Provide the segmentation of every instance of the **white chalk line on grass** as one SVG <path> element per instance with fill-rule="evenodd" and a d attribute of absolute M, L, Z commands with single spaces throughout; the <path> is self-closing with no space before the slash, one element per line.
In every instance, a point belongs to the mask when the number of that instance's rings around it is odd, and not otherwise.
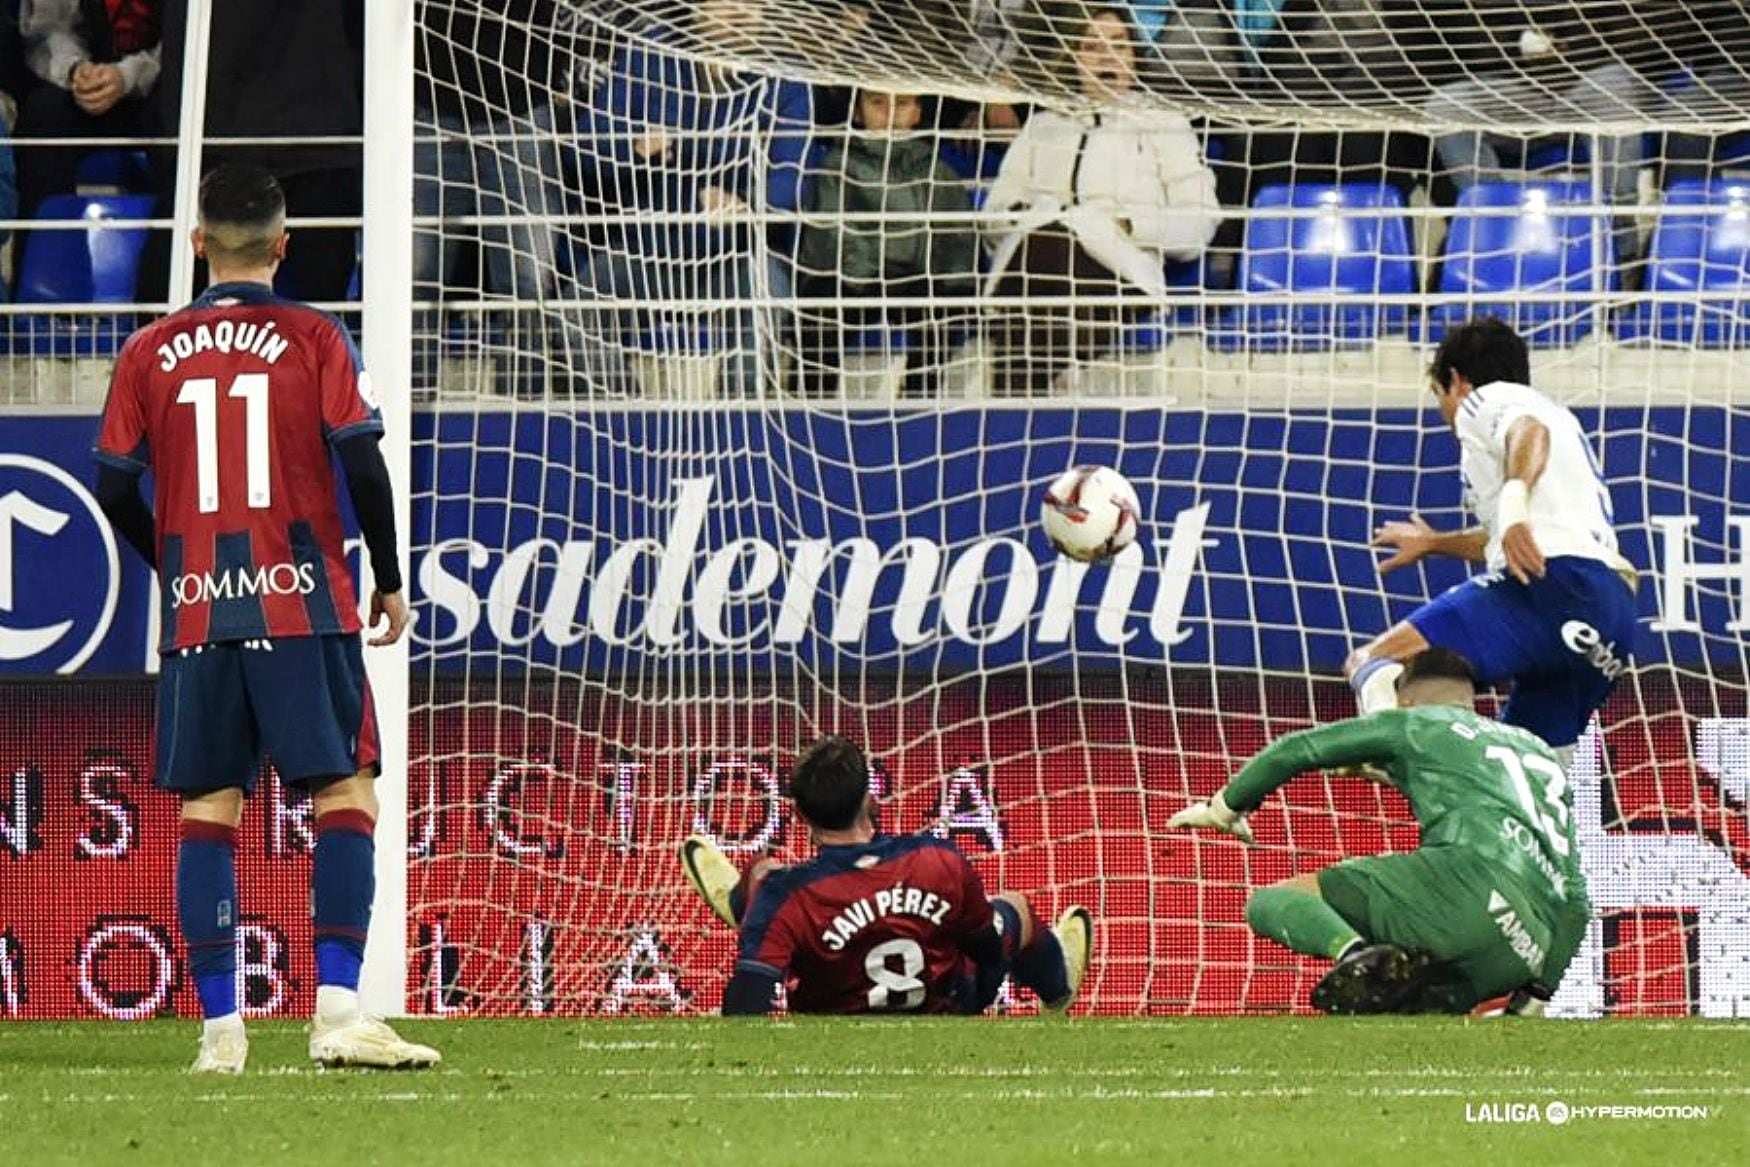
<path fill-rule="evenodd" d="M 941 1066 L 920 1067 L 870 1064 L 772 1065 L 741 1064 L 711 1066 L 605 1066 L 595 1065 L 442 1067 L 428 1072 L 426 1077 L 536 1080 L 597 1079 L 608 1081 L 664 1080 L 685 1078 L 977 1080 L 1056 1079 L 1101 1080 L 1242 1078 L 1299 1081 L 1389 1080 L 1482 1082 L 1554 1089 L 1570 1085 L 1649 1080 L 1663 1084 L 1743 1079 L 1743 1070 L 1726 1066 L 1668 1069 L 1633 1067 L 1549 1069 L 1529 1066 L 1473 1067 L 1410 1066 L 1386 1068 L 1309 1067 L 1288 1069 L 1238 1066 L 1198 1067 L 1109 1067 L 1022 1065 L 1009 1067 Z M 137 1076 L 158 1079 L 164 1071 L 158 1067 L 67 1066 L 53 1072 L 76 1078 Z M 315 1065 L 266 1066 L 250 1073 L 275 1078 L 315 1078 L 334 1073 Z"/>
<path fill-rule="evenodd" d="M 770 1102 L 774 1101 L 883 1102 L 919 1100 L 917 1093 L 891 1090 L 773 1088 L 758 1090 L 620 1090 L 607 1094 L 520 1090 L 508 1093 L 406 1090 L 382 1093 L 334 1091 L 284 1093 L 277 1091 L 210 1091 L 192 1097 L 197 1103 L 391 1103 L 494 1104 L 674 1102 Z M 1345 1098 L 1361 1100 L 1476 1099 L 1480 1092 L 1474 1088 L 1442 1087 L 1382 1087 L 1330 1089 L 1286 1086 L 1245 1088 L 1078 1088 L 1012 1087 L 986 1090 L 930 1091 L 929 1099 L 977 1103 L 1013 1101 L 1062 1102 L 1287 1099 L 1320 1099 Z M 1594 1096 L 1621 1102 L 1625 1097 L 1750 1098 L 1750 1085 L 1677 1089 L 1564 1088 L 1560 1092 L 1565 1099 Z M 0 1103 L 80 1105 L 163 1103 L 164 1095 L 103 1092 L 36 1096 L 0 1093 Z M 1545 1096 L 1549 1089 L 1519 1092 Z"/>
<path fill-rule="evenodd" d="M 546 1077 L 624 1079 L 653 1078 L 776 1078 L 803 1077 L 1003 1080 L 1021 1078 L 1107 1078 L 1111 1079 L 1186 1078 L 1380 1079 L 1487 1080 L 1507 1079 L 1534 1082 L 1588 1080 L 1636 1080 L 1737 1079 L 1743 1077 L 1742 1069 L 1718 1067 L 1661 1070 L 1656 1068 L 1548 1069 L 1524 1066 L 1483 1068 L 1436 1067 L 1360 1068 L 1309 1067 L 1302 1069 L 1261 1068 L 1241 1066 L 1203 1067 L 1101 1067 L 1030 1065 L 999 1067 L 959 1066 L 899 1066 L 875 1064 L 785 1065 L 742 1064 L 738 1058 L 733 1066 L 627 1066 L 497 1067 L 485 1072 L 506 1077 L 531 1078 Z"/>

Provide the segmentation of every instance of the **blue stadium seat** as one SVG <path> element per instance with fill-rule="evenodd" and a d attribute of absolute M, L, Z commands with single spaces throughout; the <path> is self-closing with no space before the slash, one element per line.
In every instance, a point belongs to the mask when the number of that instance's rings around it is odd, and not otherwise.
<path fill-rule="evenodd" d="M 88 187 L 111 187 L 129 191 L 145 191 L 151 186 L 148 153 L 143 150 L 127 150 L 107 149 L 94 151 L 81 158 L 76 171 L 76 186 L 82 189 Z"/>
<path fill-rule="evenodd" d="M 1472 297 L 1466 303 L 1437 305 L 1430 310 L 1427 340 L 1438 343 L 1448 326 L 1478 315 L 1497 315 L 1513 324 L 1533 346 L 1568 346 L 1590 333 L 1601 307 L 1580 302 L 1527 300 L 1511 302 L 1490 299 L 1501 294 L 1544 293 L 1583 293 L 1595 289 L 1595 250 L 1603 261 L 1601 288 L 1613 289 L 1619 286 L 1607 216 L 1564 211 L 1563 207 L 1589 205 L 1593 200 L 1587 183 L 1547 182 L 1480 184 L 1463 191 L 1447 237 L 1439 292 Z"/>
<path fill-rule="evenodd" d="M 1688 181 L 1673 184 L 1665 195 L 1664 208 L 1650 244 L 1647 292 L 1693 296 L 1692 302 L 1637 303 L 1619 322 L 1619 336 L 1626 341 L 1648 341 L 1706 347 L 1750 347 L 1750 182 Z"/>
<path fill-rule="evenodd" d="M 155 200 L 149 195 L 84 196 L 70 195 L 45 199 L 36 219 L 85 221 L 86 229 L 34 230 L 27 238 L 18 279 L 17 302 L 23 304 L 134 304 L 140 260 L 149 229 L 143 226 L 114 227 L 110 221 L 151 219 Z M 11 351 L 38 355 L 107 357 L 113 354 L 139 321 L 137 312 L 91 317 L 37 315 L 13 317 Z"/>
<path fill-rule="evenodd" d="M 1381 335 L 1405 332 L 1408 320 L 1407 305 L 1381 307 L 1370 299 L 1379 294 L 1407 294 L 1416 291 L 1415 266 L 1400 194 L 1390 186 L 1357 184 L 1333 186 L 1307 184 L 1265 187 L 1252 204 L 1260 210 L 1305 210 L 1299 214 L 1250 220 L 1237 283 L 1246 294 L 1277 300 L 1226 309 L 1209 336 L 1215 348 L 1260 351 L 1313 351 L 1368 345 Z M 1354 296 L 1353 303 L 1294 303 L 1291 298 L 1295 293 Z"/>
<path fill-rule="evenodd" d="M 1721 170 L 1739 170 L 1750 168 L 1750 131 L 1724 136 L 1717 145 L 1714 157 L 1714 165 Z"/>

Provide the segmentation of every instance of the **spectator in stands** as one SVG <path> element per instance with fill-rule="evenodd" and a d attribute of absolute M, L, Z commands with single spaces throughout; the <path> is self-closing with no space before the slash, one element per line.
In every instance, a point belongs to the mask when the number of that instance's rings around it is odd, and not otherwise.
<path fill-rule="evenodd" d="M 609 225 L 585 278 L 598 298 L 662 301 L 658 308 L 593 313 L 585 326 L 596 338 L 583 355 L 597 364 L 590 371 L 610 393 L 632 391 L 622 354 L 641 343 L 690 348 L 704 329 L 712 349 L 723 357 L 724 390 L 731 395 L 756 395 L 775 352 L 762 344 L 756 286 L 772 298 L 788 295 L 787 274 L 773 256 L 789 247 L 785 224 L 768 230 L 758 220 L 769 211 L 793 216 L 802 206 L 805 156 L 811 146 L 812 102 L 807 85 L 738 72 L 677 50 L 687 46 L 745 43 L 758 34 L 765 15 L 762 0 L 699 0 L 682 26 L 656 22 L 623 48 L 580 116 L 580 145 L 605 214 L 629 219 Z M 704 317 L 687 302 L 727 305 Z"/>
<path fill-rule="evenodd" d="M 978 239 L 968 216 L 973 207 L 965 184 L 938 159 L 934 136 L 917 133 L 925 107 L 919 96 L 866 89 L 857 93 L 854 104 L 855 129 L 828 151 L 814 177 L 798 250 L 797 293 L 802 300 L 836 298 L 864 302 L 842 306 L 801 306 L 803 391 L 815 397 L 830 392 L 830 375 L 842 368 L 845 333 L 875 327 L 906 338 L 906 394 L 922 396 L 935 392 L 948 349 L 952 306 L 885 306 L 883 298 L 968 297 L 975 289 Z M 857 215 L 878 215 L 878 221 L 856 221 Z M 957 215 L 960 221 L 937 221 L 934 216 Z"/>
<path fill-rule="evenodd" d="M 1062 386 L 1072 362 L 1111 346 L 1125 317 L 1141 312 L 1148 299 L 1165 297 L 1164 261 L 1197 259 L 1211 241 L 1221 217 L 1214 179 L 1187 120 L 1180 115 L 1131 107 L 1137 57 L 1134 30 L 1122 6 L 1094 4 L 1070 40 L 1069 62 L 1081 94 L 1103 108 L 1097 115 L 1072 116 L 1042 109 L 1034 114 L 1010 149 L 985 205 L 999 214 L 994 227 L 993 287 L 998 297 L 1088 297 L 1099 302 L 1001 307 L 993 331 L 996 391 L 1001 394 L 1038 393 Z M 1133 306 L 1114 302 L 1131 297 Z"/>
<path fill-rule="evenodd" d="M 1659 82 L 1663 98 L 1653 113 L 1658 122 L 1694 126 L 1720 125 L 1730 120 L 1730 112 L 1750 106 L 1750 21 L 1745 20 L 1742 6 L 1732 0 L 1690 0 L 1678 14 L 1658 13 L 1659 47 L 1672 60 L 1673 70 Z M 1663 182 L 1706 179 L 1722 166 L 1736 170 L 1750 168 L 1750 132 L 1741 130 L 1712 133 L 1672 131 L 1662 135 Z"/>
<path fill-rule="evenodd" d="M 418 29 L 414 209 L 418 216 L 529 216 L 537 221 L 470 227 L 450 223 L 416 230 L 414 250 L 416 297 L 431 300 L 460 285 L 464 240 L 479 240 L 478 290 L 493 296 L 538 303 L 556 291 L 555 224 L 538 219 L 563 213 L 567 206 L 555 135 L 569 130 L 555 127 L 554 96 L 569 97 L 572 58 L 562 41 L 559 6 L 551 0 L 481 0 L 479 4 L 433 6 Z M 510 344 L 513 352 L 535 348 L 539 321 L 525 310 L 512 318 L 524 335 Z M 436 321 L 425 317 L 425 332 Z"/>
<path fill-rule="evenodd" d="M 1524 136 L 1492 132 L 1484 127 L 1517 121 L 1622 122 L 1642 119 L 1660 103 L 1660 94 L 1645 65 L 1653 60 L 1660 69 L 1669 63 L 1656 51 L 1646 60 L 1631 49 L 1649 36 L 1624 4 L 1526 3 L 1519 21 L 1506 12 L 1497 14 L 1496 32 L 1512 38 L 1511 66 L 1439 86 L 1426 101 L 1429 120 L 1451 127 L 1433 141 L 1439 162 L 1460 192 L 1479 183 L 1510 177 L 1509 159 L 1524 167 L 1532 140 Z M 1639 172 L 1644 162 L 1643 135 L 1638 131 L 1593 137 L 1606 196 L 1624 207 L 1638 201 Z M 1627 262 L 1639 249 L 1632 218 L 1620 216 L 1616 233 L 1618 257 Z"/>
<path fill-rule="evenodd" d="M 202 155 L 207 170 L 224 161 L 250 162 L 268 169 L 283 186 L 290 217 L 357 218 L 361 204 L 361 153 L 357 144 L 311 143 L 309 138 L 358 137 L 362 131 L 363 4 L 355 0 L 222 0 L 213 4 L 210 26 L 205 131 L 208 137 L 281 138 L 271 146 L 209 146 Z M 314 301 L 344 301 L 357 263 L 357 227 L 297 227 L 275 285 L 288 294 Z M 182 60 L 187 28 L 187 0 L 163 0 L 164 74 L 157 91 L 160 123 L 174 133 L 179 123 Z M 169 263 L 168 232 L 156 232 L 142 264 L 143 281 L 153 279 L 160 299 Z M 154 167 L 161 209 L 172 207 L 174 186 L 173 154 Z"/>
<path fill-rule="evenodd" d="M 148 101 L 159 81 L 161 49 L 160 4 L 153 0 L 21 0 L 19 22 L 28 66 L 39 82 L 23 99 L 17 129 L 20 208 L 26 217 L 34 216 L 45 198 L 75 192 L 79 164 L 85 156 L 105 147 L 22 144 L 57 139 L 145 137 L 154 132 Z"/>
<path fill-rule="evenodd" d="M 1306 109 L 1343 108 L 1395 99 L 1407 105 L 1414 100 L 1415 75 L 1387 19 L 1384 0 L 1290 0 L 1270 6 L 1253 5 L 1246 13 L 1244 47 L 1251 64 L 1250 89 L 1256 98 L 1291 102 Z M 1417 188 L 1430 183 L 1432 146 L 1427 136 L 1403 130 L 1329 129 L 1312 122 L 1283 129 L 1254 128 L 1224 136 L 1223 146 L 1229 165 L 1216 167 L 1225 202 L 1250 206 L 1260 188 L 1295 183 L 1391 185 L 1407 206 Z M 1243 223 L 1235 219 L 1224 225 L 1222 244 L 1238 247 Z"/>

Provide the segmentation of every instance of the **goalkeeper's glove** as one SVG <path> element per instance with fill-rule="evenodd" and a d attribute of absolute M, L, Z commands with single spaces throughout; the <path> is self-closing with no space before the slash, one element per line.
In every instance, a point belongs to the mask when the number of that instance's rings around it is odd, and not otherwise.
<path fill-rule="evenodd" d="M 1222 794 L 1218 792 L 1209 801 L 1195 803 L 1174 814 L 1169 820 L 1168 827 L 1176 829 L 1208 827 L 1239 838 L 1247 844 L 1255 843 L 1253 834 L 1243 815 L 1229 807 Z"/>

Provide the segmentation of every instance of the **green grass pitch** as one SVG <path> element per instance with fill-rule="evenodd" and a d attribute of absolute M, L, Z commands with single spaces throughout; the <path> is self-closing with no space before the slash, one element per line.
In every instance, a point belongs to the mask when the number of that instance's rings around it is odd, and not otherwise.
<path fill-rule="evenodd" d="M 1596 1163 L 1750 1163 L 1750 1022 L 1616 1021 L 1593 1023 L 1384 1019 L 1015 1020 L 1011 1019 L 731 1022 L 712 1020 L 407 1022 L 404 1032 L 443 1049 L 445 1063 L 431 1073 L 318 1072 L 305 1063 L 302 1028 L 286 1022 L 254 1025 L 249 1072 L 240 1079 L 194 1079 L 184 1072 L 195 1048 L 193 1023 L 0 1025 L 0 1163 L 234 1164 L 297 1163 L 439 1165 L 729 1163 L 776 1165 L 1169 1163 L 1274 1164 Z M 1705 1117 L 1586 1116 L 1588 1106 L 1699 1108 Z M 1506 1116 L 1514 1104 L 1539 1106 L 1536 1121 L 1482 1122 L 1483 1112 Z M 1565 1124 L 1547 1121 L 1554 1101 L 1576 1109 Z"/>

